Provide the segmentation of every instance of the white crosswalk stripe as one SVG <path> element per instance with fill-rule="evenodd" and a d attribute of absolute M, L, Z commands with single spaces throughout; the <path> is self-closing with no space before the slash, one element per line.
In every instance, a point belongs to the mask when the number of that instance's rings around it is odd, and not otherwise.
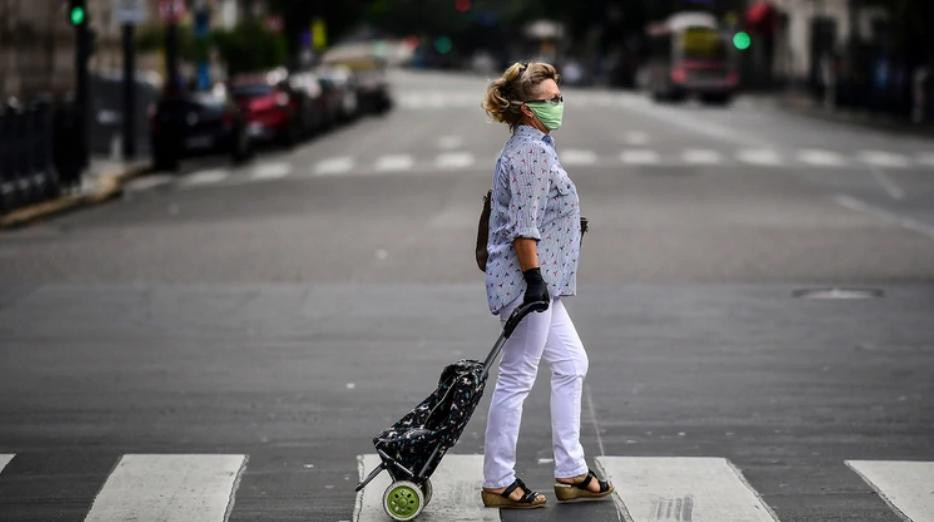
<path fill-rule="evenodd" d="M 644 165 L 657 164 L 659 161 L 659 156 L 656 151 L 648 149 L 629 149 L 623 151 L 620 155 L 620 159 L 624 164 L 639 165 Z"/>
<path fill-rule="evenodd" d="M 873 166 L 885 168 L 904 168 L 908 166 L 908 159 L 903 155 L 884 151 L 874 150 L 861 150 L 858 155 L 860 161 Z"/>
<path fill-rule="evenodd" d="M 683 152 L 682 157 L 683 161 L 690 164 L 701 164 L 708 165 L 721 163 L 722 159 L 720 153 L 714 150 L 708 149 L 688 149 Z"/>
<path fill-rule="evenodd" d="M 846 460 L 846 464 L 862 477 L 891 507 L 909 520 L 920 521 L 934 521 L 934 462 L 908 461 L 886 461 Z"/>
<path fill-rule="evenodd" d="M 501 520 L 499 510 L 484 508 L 481 499 L 483 455 L 468 455 L 448 454 L 441 461 L 431 478 L 433 492 L 431 501 L 427 504 L 419 520 L 429 520 L 459 522 L 496 522 Z M 388 519 L 383 509 L 383 494 L 392 482 L 385 470 L 358 494 L 353 518 L 354 522 L 382 522 Z M 375 453 L 358 456 L 358 465 L 361 480 L 371 470 L 379 465 L 380 459 Z"/>
<path fill-rule="evenodd" d="M 169 522 L 212 521 L 223 522 L 226 518 L 246 460 L 244 455 L 163 455 L 124 455 L 99 492 L 85 521 L 90 522 L 108 522 L 120 520 L 156 520 Z"/>
<path fill-rule="evenodd" d="M 412 156 L 407 154 L 395 154 L 391 155 L 385 155 L 378 158 L 374 166 L 375 171 L 397 171 L 410 169 L 414 163 Z"/>
<path fill-rule="evenodd" d="M 688 520 L 696 522 L 756 521 L 771 522 L 778 520 L 776 516 L 747 482 L 739 471 L 726 459 L 713 457 L 600 457 L 595 459 L 617 491 L 620 510 L 627 512 L 632 522 L 667 520 Z"/>
<path fill-rule="evenodd" d="M 929 167 L 934 167 L 934 152 L 927 153 L 922 153 L 917 156 L 917 162 L 921 165 Z"/>
<path fill-rule="evenodd" d="M 597 155 L 591 150 L 570 149 L 566 149 L 560 152 L 559 157 L 562 164 L 569 165 L 591 165 L 597 162 Z"/>
<path fill-rule="evenodd" d="M 348 156 L 341 156 L 337 157 L 328 158 L 317 163 L 312 171 L 316 175 L 333 175 L 345 173 L 352 169 L 354 165 L 354 159 Z"/>
<path fill-rule="evenodd" d="M 742 150 L 737 153 L 737 158 L 741 161 L 755 165 L 768 166 L 778 166 L 782 161 L 777 152 L 771 149 L 748 149 L 746 150 Z"/>
<path fill-rule="evenodd" d="M 291 167 L 288 163 L 280 162 L 276 162 L 274 163 L 266 163 L 256 166 L 251 172 L 250 177 L 255 180 L 267 180 L 283 178 L 289 175 L 292 171 Z"/>
<path fill-rule="evenodd" d="M 4 471 L 3 470 L 9 462 L 13 459 L 15 455 L 13 454 L 0 454 L 0 472 Z"/>
<path fill-rule="evenodd" d="M 821 149 L 803 149 L 798 151 L 797 157 L 801 162 L 820 167 L 841 167 L 847 164 L 846 160 L 839 154 L 835 152 Z"/>
<path fill-rule="evenodd" d="M 181 183 L 184 186 L 197 186 L 217 183 L 226 179 L 229 175 L 229 171 L 221 169 L 210 169 L 208 170 L 198 171 L 185 178 Z"/>
<path fill-rule="evenodd" d="M 451 169 L 466 168 L 471 166 L 475 160 L 473 154 L 466 152 L 446 152 L 438 155 L 435 163 L 437 167 Z"/>

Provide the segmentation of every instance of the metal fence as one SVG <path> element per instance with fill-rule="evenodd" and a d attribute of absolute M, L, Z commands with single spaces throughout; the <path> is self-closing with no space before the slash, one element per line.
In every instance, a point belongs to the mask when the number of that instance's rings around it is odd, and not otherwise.
<path fill-rule="evenodd" d="M 14 104 L 7 104 L 0 108 L 0 215 L 20 207 L 56 197 L 63 191 L 80 185 L 80 173 L 84 165 L 75 145 L 78 131 L 78 118 L 74 107 L 65 105 L 55 106 L 48 102 L 37 102 L 24 107 Z"/>

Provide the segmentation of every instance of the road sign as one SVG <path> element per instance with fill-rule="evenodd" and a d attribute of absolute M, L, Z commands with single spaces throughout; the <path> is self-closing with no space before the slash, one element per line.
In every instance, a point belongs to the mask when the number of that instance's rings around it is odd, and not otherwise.
<path fill-rule="evenodd" d="M 145 0 L 114 0 L 115 4 L 114 13 L 117 21 L 121 24 L 140 24 L 146 21 L 147 15 L 147 8 Z"/>
<path fill-rule="evenodd" d="M 184 0 L 159 0 L 159 13 L 163 21 L 170 23 L 177 23 L 183 18 L 186 13 L 186 6 Z"/>

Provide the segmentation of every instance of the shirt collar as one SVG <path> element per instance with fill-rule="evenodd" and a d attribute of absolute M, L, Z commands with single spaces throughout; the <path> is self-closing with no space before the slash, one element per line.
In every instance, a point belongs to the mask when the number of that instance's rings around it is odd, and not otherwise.
<path fill-rule="evenodd" d="M 513 134 L 519 137 L 526 137 L 534 139 L 539 139 L 553 146 L 554 144 L 554 139 L 550 133 L 545 133 L 532 126 L 524 124 L 519 124 Z"/>

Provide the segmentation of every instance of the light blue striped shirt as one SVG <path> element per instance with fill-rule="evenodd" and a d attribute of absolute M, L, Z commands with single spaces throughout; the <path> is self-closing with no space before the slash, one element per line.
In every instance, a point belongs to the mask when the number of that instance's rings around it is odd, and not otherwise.
<path fill-rule="evenodd" d="M 491 208 L 487 249 L 488 255 L 485 278 L 488 302 L 491 313 L 496 314 L 506 305 L 525 292 L 526 285 L 513 245 L 514 238 L 523 237 L 536 239 L 541 272 L 552 297 L 576 294 L 576 276 L 580 247 L 580 216 L 579 199 L 575 185 L 559 162 L 553 136 L 528 125 L 519 125 L 504 146 L 497 161 L 492 180 Z"/>

